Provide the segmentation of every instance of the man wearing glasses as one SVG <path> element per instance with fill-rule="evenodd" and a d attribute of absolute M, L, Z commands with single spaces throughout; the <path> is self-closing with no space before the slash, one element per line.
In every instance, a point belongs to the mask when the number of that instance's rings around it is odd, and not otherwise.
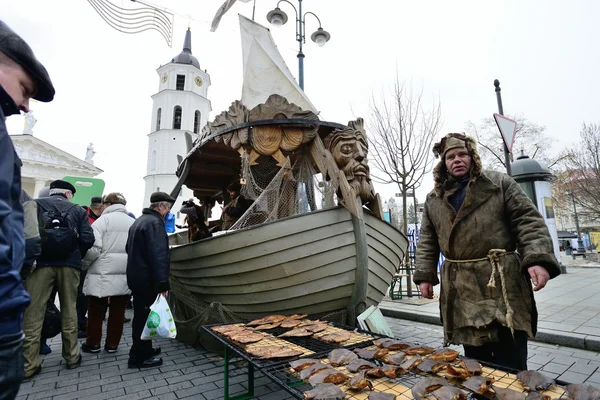
<path fill-rule="evenodd" d="M 134 312 L 132 326 L 133 330 L 132 334 L 133 342 L 129 355 L 128 368 L 147 368 L 160 366 L 163 362 L 162 358 L 155 357 L 160 354 L 160 348 L 152 349 L 152 341 L 141 341 L 141 335 L 150 311 L 150 307 L 155 301 L 159 293 L 165 296 L 170 287 L 169 282 L 169 274 L 170 266 L 168 238 L 165 228 L 165 218 L 176 200 L 164 192 L 156 192 L 151 195 L 149 208 L 145 208 L 140 216 L 130 228 L 126 248 L 128 256 L 127 265 L 127 283 L 132 292 Z"/>

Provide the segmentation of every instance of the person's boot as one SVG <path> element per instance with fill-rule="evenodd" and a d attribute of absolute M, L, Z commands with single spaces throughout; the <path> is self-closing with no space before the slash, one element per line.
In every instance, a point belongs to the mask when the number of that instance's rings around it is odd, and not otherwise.
<path fill-rule="evenodd" d="M 47 343 L 45 338 L 42 338 L 40 342 L 40 347 L 39 354 L 42 355 L 46 355 L 51 353 L 52 351 L 50 347 Z"/>

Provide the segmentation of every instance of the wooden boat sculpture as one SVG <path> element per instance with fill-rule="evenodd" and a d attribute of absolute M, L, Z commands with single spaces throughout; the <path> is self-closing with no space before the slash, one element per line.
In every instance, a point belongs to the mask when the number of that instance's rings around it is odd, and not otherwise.
<path fill-rule="evenodd" d="M 172 194 L 178 193 L 182 185 L 186 185 L 209 211 L 216 202 L 228 201 L 227 185 L 238 178 L 243 185 L 242 194 L 253 203 L 228 232 L 189 244 L 185 232 L 171 235 L 171 267 L 172 295 L 176 310 L 178 301 L 186 306 L 185 318 L 216 323 L 215 314 L 223 315 L 222 311 L 199 317 L 204 311 L 197 308 L 219 307 L 240 318 L 253 318 L 271 314 L 305 314 L 334 317 L 341 322 L 355 324 L 356 316 L 369 306 L 378 304 L 386 293 L 394 272 L 402 262 L 408 243 L 406 236 L 383 220 L 380 199 L 372 186 L 367 162 L 368 142 L 361 118 L 344 125 L 319 120 L 309 101 L 304 102 L 305 110 L 278 94 L 272 94 L 263 102 L 249 108 L 253 101 L 236 101 L 205 128 L 177 170 L 179 181 Z"/>

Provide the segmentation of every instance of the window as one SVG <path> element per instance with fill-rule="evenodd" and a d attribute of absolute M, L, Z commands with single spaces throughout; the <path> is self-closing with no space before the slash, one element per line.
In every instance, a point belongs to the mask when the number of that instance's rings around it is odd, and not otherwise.
<path fill-rule="evenodd" d="M 161 108 L 159 108 L 157 112 L 156 125 L 156 131 L 160 130 L 161 120 Z"/>
<path fill-rule="evenodd" d="M 182 91 L 184 90 L 185 82 L 185 75 L 177 75 L 176 84 L 176 90 Z"/>
<path fill-rule="evenodd" d="M 155 171 L 156 169 L 156 163 L 157 151 L 155 150 L 152 151 L 150 166 L 150 171 Z"/>
<path fill-rule="evenodd" d="M 194 133 L 197 134 L 199 133 L 199 129 L 200 123 L 201 114 L 200 111 L 196 110 L 195 112 L 194 123 Z"/>
<path fill-rule="evenodd" d="M 180 106 L 175 106 L 174 108 L 173 125 L 173 129 L 181 129 L 182 109 Z"/>

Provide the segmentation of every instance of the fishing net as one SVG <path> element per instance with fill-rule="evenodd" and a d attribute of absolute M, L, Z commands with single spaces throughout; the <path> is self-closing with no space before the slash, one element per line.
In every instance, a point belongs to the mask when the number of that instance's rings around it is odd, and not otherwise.
<path fill-rule="evenodd" d="M 337 189 L 329 182 L 322 180 L 322 175 L 317 172 L 308 154 L 297 154 L 293 163 L 288 156 L 282 166 L 277 165 L 277 161 L 271 157 L 258 157 L 256 165 L 250 165 L 248 156 L 242 157 L 242 187 L 241 194 L 252 203 L 248 209 L 230 229 L 234 230 L 243 228 L 321 209 L 335 206 L 335 193 Z"/>
<path fill-rule="evenodd" d="M 228 309 L 219 303 L 208 303 L 201 300 L 194 294 L 187 289 L 186 285 L 181 282 L 175 277 L 171 276 L 171 291 L 168 300 L 177 328 L 177 339 L 187 344 L 200 344 L 206 349 L 213 352 L 223 352 L 222 344 L 211 336 L 202 330 L 203 325 L 236 323 L 237 322 L 247 322 L 246 320 Z"/>

